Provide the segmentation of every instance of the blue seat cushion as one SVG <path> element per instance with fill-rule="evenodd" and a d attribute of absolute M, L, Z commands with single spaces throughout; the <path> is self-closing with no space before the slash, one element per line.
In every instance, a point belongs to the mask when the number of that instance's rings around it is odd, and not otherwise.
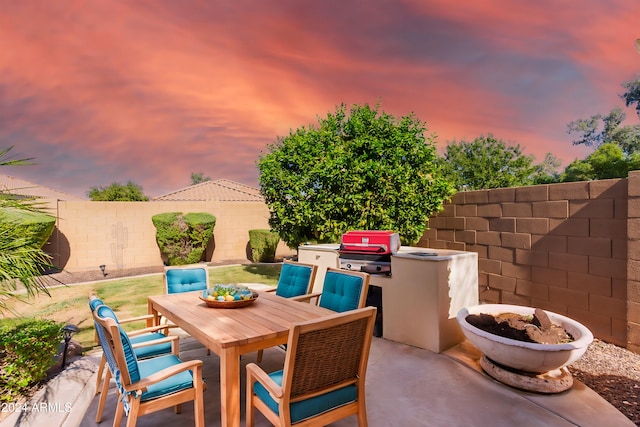
<path fill-rule="evenodd" d="M 290 407 L 291 422 L 296 423 L 306 419 L 355 401 L 357 400 L 357 387 L 354 385 L 350 385 L 303 401 L 292 403 Z M 279 415 L 279 407 L 261 383 L 257 382 L 254 385 L 254 392 L 273 412 Z M 282 381 L 283 371 L 279 370 L 268 375 L 279 385 L 282 386 Z"/>
<path fill-rule="evenodd" d="M 287 298 L 303 295 L 307 293 L 312 269 L 310 267 L 285 263 L 282 267 L 276 290 L 276 295 Z"/>
<path fill-rule="evenodd" d="M 207 289 L 207 277 L 205 268 L 180 268 L 178 269 L 170 269 L 165 272 L 167 285 L 167 291 L 169 294 L 174 293 L 179 293 Z"/>
<path fill-rule="evenodd" d="M 336 312 L 342 312 L 357 309 L 359 304 L 363 283 L 362 277 L 338 273 L 333 271 L 328 271 L 325 276 L 323 288 L 319 303 L 320 306 Z"/>
<path fill-rule="evenodd" d="M 169 342 L 162 343 L 135 348 L 134 351 L 138 359 L 143 359 L 159 355 L 171 353 L 171 343 Z M 163 334 L 153 332 L 155 333 L 148 333 L 132 337 L 130 339 L 132 345 L 146 342 L 154 340 L 161 339 L 167 337 Z"/>
<path fill-rule="evenodd" d="M 137 358 L 130 339 L 126 333 L 118 323 L 119 334 L 121 339 L 123 352 L 124 354 L 128 372 L 132 382 L 136 382 L 140 379 L 138 368 Z M 101 305 L 95 308 L 99 317 L 106 318 L 110 318 L 118 322 L 115 314 L 109 306 Z"/>
<path fill-rule="evenodd" d="M 92 312 L 99 306 L 104 304 L 104 303 L 101 299 L 97 298 L 95 298 L 91 300 L 90 299 L 89 304 L 90 308 Z"/>
<path fill-rule="evenodd" d="M 142 394 L 141 401 L 146 401 L 193 387 L 193 376 L 191 371 L 184 371 L 148 387 L 147 391 Z M 182 363 L 180 359 L 174 355 L 166 355 L 145 360 L 138 362 L 140 378 L 145 378 L 166 368 Z"/>

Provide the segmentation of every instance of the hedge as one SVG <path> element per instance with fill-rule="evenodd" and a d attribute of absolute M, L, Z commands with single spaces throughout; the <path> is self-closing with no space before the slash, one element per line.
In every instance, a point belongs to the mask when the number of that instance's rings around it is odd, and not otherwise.
<path fill-rule="evenodd" d="M 196 263 L 202 260 L 204 252 L 209 241 L 212 237 L 216 220 L 215 216 L 208 213 L 195 213 L 169 212 L 154 215 L 151 220 L 156 228 L 156 240 L 166 265 L 182 265 Z"/>

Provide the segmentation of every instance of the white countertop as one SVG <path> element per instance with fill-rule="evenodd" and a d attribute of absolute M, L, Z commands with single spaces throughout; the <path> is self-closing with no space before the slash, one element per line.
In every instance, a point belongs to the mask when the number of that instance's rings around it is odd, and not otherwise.
<path fill-rule="evenodd" d="M 391 256 L 402 258 L 431 261 L 437 261 L 448 260 L 459 257 L 469 256 L 475 254 L 474 252 L 461 251 L 444 249 L 437 249 L 406 246 L 401 246 L 399 251 Z M 306 244 L 299 246 L 299 250 L 306 250 L 329 251 L 333 252 L 338 251 L 340 244 Z"/>

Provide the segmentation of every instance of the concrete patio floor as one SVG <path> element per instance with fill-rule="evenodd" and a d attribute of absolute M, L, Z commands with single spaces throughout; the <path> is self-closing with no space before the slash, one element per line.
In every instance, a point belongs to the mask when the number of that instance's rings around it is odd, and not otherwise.
<path fill-rule="evenodd" d="M 569 391 L 549 395 L 520 391 L 495 381 L 483 372 L 479 366 L 479 352 L 466 342 L 440 354 L 374 337 L 371 351 L 366 383 L 368 420 L 371 427 L 403 426 L 529 426 L 635 426 L 632 422 L 597 394 L 576 380 Z M 207 426 L 220 426 L 219 364 L 216 354 L 207 355 L 204 347 L 192 338 L 182 338 L 181 359 L 201 359 L 204 363 L 204 374 L 208 384 L 205 393 L 205 422 Z M 171 408 L 139 418 L 137 426 L 158 426 L 193 425 L 193 407 L 190 403 L 183 405 L 182 414 L 175 414 Z M 83 427 L 112 425 L 116 402 L 115 387 L 111 387 L 101 424 L 95 422 L 98 397 L 93 398 L 79 424 Z M 267 371 L 281 369 L 285 353 L 278 349 L 265 350 L 262 366 Z M 255 361 L 255 353 L 242 356 L 242 425 L 244 425 L 244 365 Z M 331 426 L 351 426 L 358 425 L 354 416 L 335 423 Z M 271 425 L 258 413 L 256 417 L 256 426 Z M 96 380 L 94 374 L 89 381 Z"/>

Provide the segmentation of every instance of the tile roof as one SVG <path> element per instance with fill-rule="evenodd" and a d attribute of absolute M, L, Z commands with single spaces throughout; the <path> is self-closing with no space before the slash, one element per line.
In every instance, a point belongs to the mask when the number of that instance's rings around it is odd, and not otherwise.
<path fill-rule="evenodd" d="M 261 194 L 259 189 L 250 186 L 225 179 L 219 179 L 214 181 L 207 181 L 197 184 L 163 195 L 153 198 L 154 201 L 234 201 L 265 202 Z"/>
<path fill-rule="evenodd" d="M 46 187 L 7 175 L 0 174 L 0 191 L 6 191 L 20 196 L 35 197 L 46 199 L 76 201 L 85 200 L 85 199 L 60 191 Z"/>

